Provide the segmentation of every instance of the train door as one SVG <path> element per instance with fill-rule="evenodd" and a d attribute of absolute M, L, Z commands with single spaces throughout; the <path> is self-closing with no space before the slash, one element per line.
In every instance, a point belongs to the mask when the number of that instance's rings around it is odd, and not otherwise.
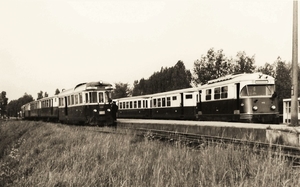
<path fill-rule="evenodd" d="M 68 116 L 68 106 L 67 97 L 65 97 L 65 116 Z"/>
<path fill-rule="evenodd" d="M 184 94 L 182 93 L 180 93 L 181 102 L 180 103 L 181 114 L 180 118 L 184 118 Z"/>
<path fill-rule="evenodd" d="M 53 99 L 51 99 L 50 101 L 51 113 L 51 117 L 53 114 Z"/>
<path fill-rule="evenodd" d="M 202 90 L 199 90 L 199 96 L 197 104 L 197 114 L 200 115 L 202 114 L 202 103 L 201 98 Z"/>
<path fill-rule="evenodd" d="M 236 86 L 236 109 L 234 110 L 234 114 L 240 114 L 240 83 L 237 83 Z"/>

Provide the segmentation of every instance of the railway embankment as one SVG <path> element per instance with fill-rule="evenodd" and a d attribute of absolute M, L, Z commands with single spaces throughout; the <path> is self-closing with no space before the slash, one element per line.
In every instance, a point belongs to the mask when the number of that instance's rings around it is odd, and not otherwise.
<path fill-rule="evenodd" d="M 118 119 L 118 126 L 122 127 L 133 128 L 145 128 L 161 130 L 180 132 L 198 134 L 203 135 L 220 137 L 237 139 L 267 143 L 274 144 L 279 144 L 293 146 L 300 146 L 299 140 L 300 128 L 294 127 L 290 127 L 286 125 L 282 124 L 278 125 L 268 124 L 244 123 L 226 122 L 194 121 L 165 120 L 131 119 Z"/>

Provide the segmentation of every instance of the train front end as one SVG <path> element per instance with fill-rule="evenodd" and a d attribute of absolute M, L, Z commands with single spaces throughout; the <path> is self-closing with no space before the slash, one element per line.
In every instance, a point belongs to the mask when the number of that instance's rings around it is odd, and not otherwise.
<path fill-rule="evenodd" d="M 278 99 L 275 89 L 275 82 L 273 77 L 267 75 L 259 74 L 256 79 L 250 81 L 242 82 L 240 84 L 239 104 L 240 120 L 249 122 L 270 123 L 279 123 Z"/>
<path fill-rule="evenodd" d="M 90 83 L 87 86 L 86 98 L 89 98 L 86 111 L 86 119 L 88 119 L 88 123 L 91 125 L 104 126 L 110 126 L 114 124 L 113 113 L 113 109 L 112 105 L 113 105 L 111 97 L 112 95 L 112 89 L 113 89 L 111 84 L 106 84 L 101 82 L 100 84 Z"/>

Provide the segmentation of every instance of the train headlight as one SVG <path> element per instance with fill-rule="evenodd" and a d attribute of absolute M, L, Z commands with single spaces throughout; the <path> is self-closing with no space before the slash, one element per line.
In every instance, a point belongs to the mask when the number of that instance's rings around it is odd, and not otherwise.
<path fill-rule="evenodd" d="M 97 112 L 97 109 L 94 109 L 93 112 Z"/>
<path fill-rule="evenodd" d="M 273 104 L 271 107 L 272 110 L 275 110 L 276 108 L 275 104 L 274 106 Z"/>
<path fill-rule="evenodd" d="M 108 112 L 112 111 L 110 110 L 112 109 L 107 109 Z"/>
<path fill-rule="evenodd" d="M 253 111 L 257 111 L 258 109 L 258 107 L 257 106 L 253 106 L 252 110 L 253 108 Z"/>

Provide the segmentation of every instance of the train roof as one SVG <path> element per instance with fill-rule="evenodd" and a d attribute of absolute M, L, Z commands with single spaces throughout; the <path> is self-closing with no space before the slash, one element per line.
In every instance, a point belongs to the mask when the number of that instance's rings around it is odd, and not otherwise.
<path fill-rule="evenodd" d="M 145 95 L 121 98 L 117 99 L 118 100 L 128 100 L 144 98 L 145 99 L 152 97 L 156 97 L 158 96 L 174 94 L 179 93 L 185 93 L 192 92 L 203 89 L 206 89 L 210 87 L 224 85 L 233 83 L 237 83 L 251 81 L 255 81 L 255 83 L 259 83 L 266 84 L 267 81 L 270 84 L 274 83 L 274 78 L 271 76 L 261 73 L 242 73 L 240 74 L 233 74 L 222 77 L 208 81 L 208 83 L 197 87 L 188 88 L 177 90 L 170 91 L 157 93 Z"/>
<path fill-rule="evenodd" d="M 206 84 L 211 84 L 219 82 L 223 82 L 228 80 L 241 81 L 251 80 L 258 79 L 274 79 L 273 77 L 265 74 L 259 73 L 243 73 L 241 74 L 233 74 L 218 78 L 218 79 L 211 80 Z"/>
<path fill-rule="evenodd" d="M 98 90 L 99 88 L 103 88 L 103 90 L 107 90 L 105 89 L 111 90 L 112 88 L 112 84 L 102 81 L 96 81 L 98 82 L 93 82 L 81 83 L 77 85 L 73 88 L 66 90 L 63 91 L 59 94 L 57 95 L 66 95 L 70 94 L 74 92 L 77 92 L 89 90 Z"/>

